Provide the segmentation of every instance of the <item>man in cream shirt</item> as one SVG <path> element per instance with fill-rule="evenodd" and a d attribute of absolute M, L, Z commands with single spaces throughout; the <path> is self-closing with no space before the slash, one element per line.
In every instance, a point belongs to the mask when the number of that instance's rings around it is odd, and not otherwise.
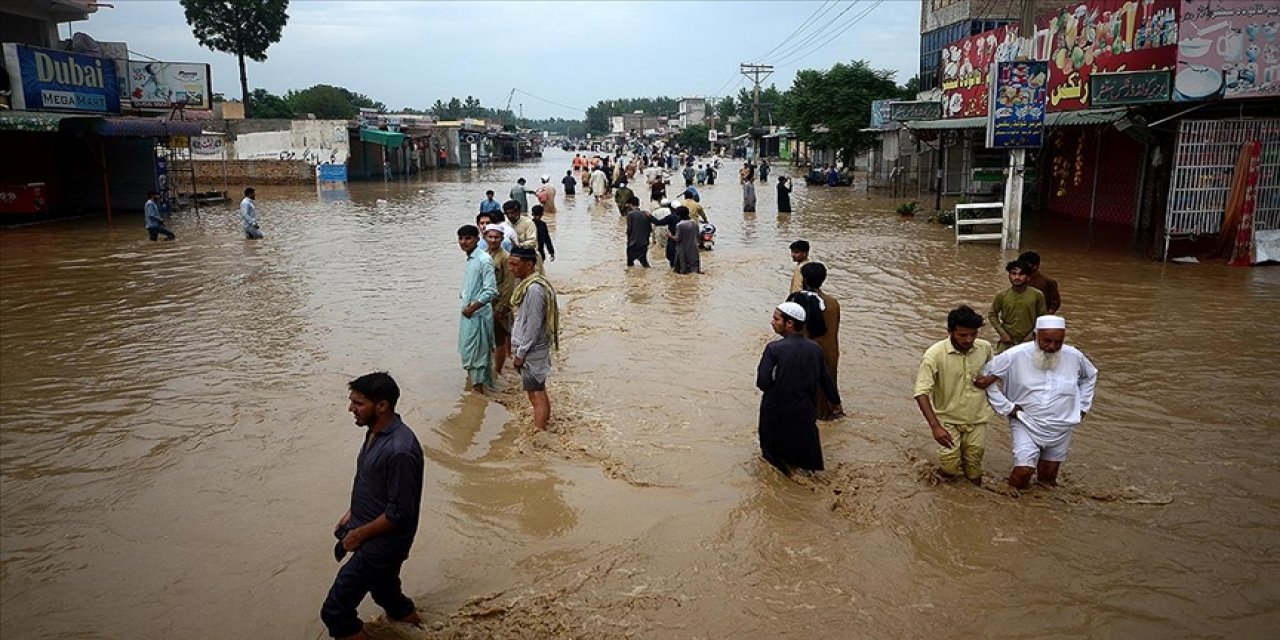
<path fill-rule="evenodd" d="M 1019 344 L 996 356 L 983 370 L 984 375 L 998 379 L 1001 384 L 988 386 L 986 391 L 992 407 L 997 413 L 1009 417 L 1014 465 L 1007 482 L 1014 490 L 1027 489 L 1033 476 L 1043 485 L 1055 486 L 1060 465 L 1065 460 L 1073 431 L 1092 406 L 1098 371 L 1087 357 L 1074 347 L 1065 344 L 1066 320 L 1059 316 L 1040 316 L 1035 323 L 1034 341 Z"/>

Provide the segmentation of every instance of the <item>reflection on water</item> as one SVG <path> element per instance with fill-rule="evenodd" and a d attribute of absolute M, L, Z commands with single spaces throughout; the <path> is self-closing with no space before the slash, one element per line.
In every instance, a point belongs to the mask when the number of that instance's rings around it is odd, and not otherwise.
<path fill-rule="evenodd" d="M 893 202 L 854 190 L 796 187 L 793 215 L 776 215 L 772 188 L 759 188 L 759 214 L 741 213 L 741 187 L 731 181 L 701 189 L 719 236 L 700 277 L 672 275 L 656 250 L 649 270 L 624 267 L 623 224 L 614 203 L 577 195 L 549 219 L 558 251 L 547 272 L 564 294 L 564 342 L 552 383 L 554 434 L 530 435 L 524 397 L 511 374 L 489 400 L 466 395 L 455 346 L 457 289 L 463 261 L 454 230 L 472 219 L 486 187 L 502 193 L 516 178 L 559 173 L 569 158 L 556 150 L 538 165 L 430 173 L 408 182 L 352 184 L 343 196 L 304 188 L 258 188 L 266 240 L 244 242 L 233 205 L 176 216 L 177 242 L 151 243 L 133 218 L 75 220 L 0 231 L 0 586 L 4 637 L 316 637 L 323 631 L 314 611 L 333 576 L 329 530 L 345 507 L 359 434 L 345 412 L 346 380 L 373 369 L 390 370 L 404 389 L 399 408 L 429 457 L 421 534 L 404 572 L 406 588 L 446 632 L 485 635 L 708 636 L 814 634 L 895 637 L 957 632 L 986 636 L 1074 635 L 1262 636 L 1280 608 L 1274 553 L 1280 524 L 1273 366 L 1280 351 L 1280 272 L 1140 262 L 1126 247 L 1128 235 L 1029 220 L 1024 246 L 1041 251 L 1045 271 L 1061 281 L 1071 338 L 1102 370 L 1096 409 L 1076 436 L 1061 489 L 1010 499 L 990 491 L 924 483 L 933 446 L 909 394 L 920 352 L 944 334 L 944 313 L 959 302 L 984 310 L 1006 283 L 1002 266 L 1011 256 L 988 245 L 954 246 L 950 230 L 898 217 Z M 829 473 L 804 485 L 785 480 L 756 459 L 754 365 L 770 336 L 769 310 L 786 295 L 791 269 L 787 244 L 809 239 L 844 310 L 840 380 L 850 418 L 821 427 Z M 990 486 L 1009 470 L 1008 433 L 994 425 L 985 462 Z"/>

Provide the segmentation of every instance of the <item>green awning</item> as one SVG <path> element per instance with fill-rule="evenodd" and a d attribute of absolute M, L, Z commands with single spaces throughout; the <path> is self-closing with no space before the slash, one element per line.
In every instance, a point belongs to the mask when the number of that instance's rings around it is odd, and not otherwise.
<path fill-rule="evenodd" d="M 1115 122 L 1123 118 L 1127 110 L 1123 107 L 1113 108 L 1092 109 L 1052 112 L 1046 115 L 1045 126 L 1050 127 L 1101 125 Z M 986 128 L 987 117 L 977 117 L 908 121 L 902 123 L 912 130 L 930 130 Z"/>
<path fill-rule="evenodd" d="M 82 114 L 70 114 L 16 111 L 0 112 L 0 131 L 36 132 L 41 133 L 59 133 L 61 121 L 68 118 L 86 117 Z"/>
<path fill-rule="evenodd" d="M 1052 112 L 1046 115 L 1046 126 L 1052 127 L 1067 126 L 1079 126 L 1109 124 L 1117 121 L 1124 117 L 1127 109 L 1123 107 L 1117 108 L 1089 109 L 1084 110 Z"/>
<path fill-rule="evenodd" d="M 916 120 L 906 121 L 902 123 L 907 127 L 914 130 L 966 129 L 971 128 L 986 128 L 987 117 L 969 117 L 967 118 L 958 118 L 931 120 Z"/>
<path fill-rule="evenodd" d="M 384 131 L 377 129 L 362 128 L 360 131 L 360 140 L 363 142 L 369 142 L 382 145 L 392 149 L 400 147 L 403 143 L 406 137 L 403 133 Z"/>

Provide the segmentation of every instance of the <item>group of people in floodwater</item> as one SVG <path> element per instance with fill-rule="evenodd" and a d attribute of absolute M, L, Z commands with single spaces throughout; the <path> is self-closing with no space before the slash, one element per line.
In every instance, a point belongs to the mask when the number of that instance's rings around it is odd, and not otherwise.
<path fill-rule="evenodd" d="M 995 295 L 986 318 L 966 304 L 951 309 L 945 320 L 947 336 L 924 350 L 913 388 L 914 399 L 937 445 L 939 480 L 964 479 L 981 486 L 986 424 L 998 414 L 1008 417 L 1014 466 L 1006 482 L 1011 493 L 1028 488 L 1033 479 L 1053 487 L 1076 427 L 1091 409 L 1098 371 L 1082 352 L 1067 344 L 1058 283 L 1039 271 L 1040 255 L 1028 251 L 1006 265 L 1009 286 Z M 465 258 L 460 296 L 458 349 L 470 388 L 480 394 L 495 386 L 509 357 L 531 404 L 534 428 L 546 430 L 552 411 L 547 391 L 552 349 L 558 348 L 560 319 L 555 288 L 545 276 L 544 264 L 556 256 L 544 215 L 556 213 L 558 189 L 545 174 L 534 189 L 521 177 L 502 203 L 488 190 L 473 224 L 463 224 L 456 233 Z M 423 454 L 418 440 L 394 410 L 400 391 L 389 375 L 377 371 L 349 382 L 349 408 L 357 425 L 367 429 L 359 454 L 350 507 L 335 526 L 335 556 L 342 565 L 322 609 L 321 616 L 333 637 L 367 638 L 356 609 L 369 593 L 392 620 L 421 625 L 417 610 L 400 588 L 399 572 L 416 535 L 423 481 Z M 817 422 L 845 417 L 839 383 L 841 301 L 824 289 L 828 275 L 827 265 L 811 259 L 811 244 L 801 239 L 788 246 L 794 263 L 789 295 L 772 309 L 771 328 L 780 337 L 766 345 L 757 365 L 756 385 L 762 393 L 757 434 L 763 459 L 789 477 L 825 469 Z M 624 164 L 620 153 L 589 158 L 578 154 L 560 182 L 565 196 L 575 196 L 579 185 L 600 203 L 612 196 L 626 222 L 626 265 L 647 267 L 650 248 L 658 245 L 676 273 L 702 273 L 699 253 L 715 241 L 697 186 L 714 185 L 720 163 L 717 158 L 694 167 L 696 159 L 657 149 L 651 154 L 634 154 Z M 754 182 L 768 180 L 768 162 L 746 163 L 739 172 L 744 211 L 754 211 Z M 669 173 L 679 164 L 686 185 L 676 198 L 668 198 Z M 790 213 L 790 180 L 778 176 L 779 212 Z M 631 185 L 644 180 L 652 211 L 645 209 Z M 997 337 L 995 344 L 977 336 L 988 322 Z"/>

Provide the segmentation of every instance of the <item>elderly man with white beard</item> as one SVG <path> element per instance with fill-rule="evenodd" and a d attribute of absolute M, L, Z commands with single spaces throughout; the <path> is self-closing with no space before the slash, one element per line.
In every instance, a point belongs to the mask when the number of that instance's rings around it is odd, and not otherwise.
<path fill-rule="evenodd" d="M 1000 379 L 1000 385 L 987 386 L 988 400 L 996 412 L 1009 417 L 1014 465 L 1008 480 L 1011 489 L 1020 490 L 1028 488 L 1034 475 L 1042 485 L 1055 486 L 1060 465 L 1065 460 L 1073 431 L 1092 406 L 1098 371 L 1087 357 L 1074 347 L 1065 344 L 1066 320 L 1059 316 L 1040 316 L 1036 322 L 1033 342 L 1019 344 L 998 355 L 983 368 L 987 380 Z"/>

